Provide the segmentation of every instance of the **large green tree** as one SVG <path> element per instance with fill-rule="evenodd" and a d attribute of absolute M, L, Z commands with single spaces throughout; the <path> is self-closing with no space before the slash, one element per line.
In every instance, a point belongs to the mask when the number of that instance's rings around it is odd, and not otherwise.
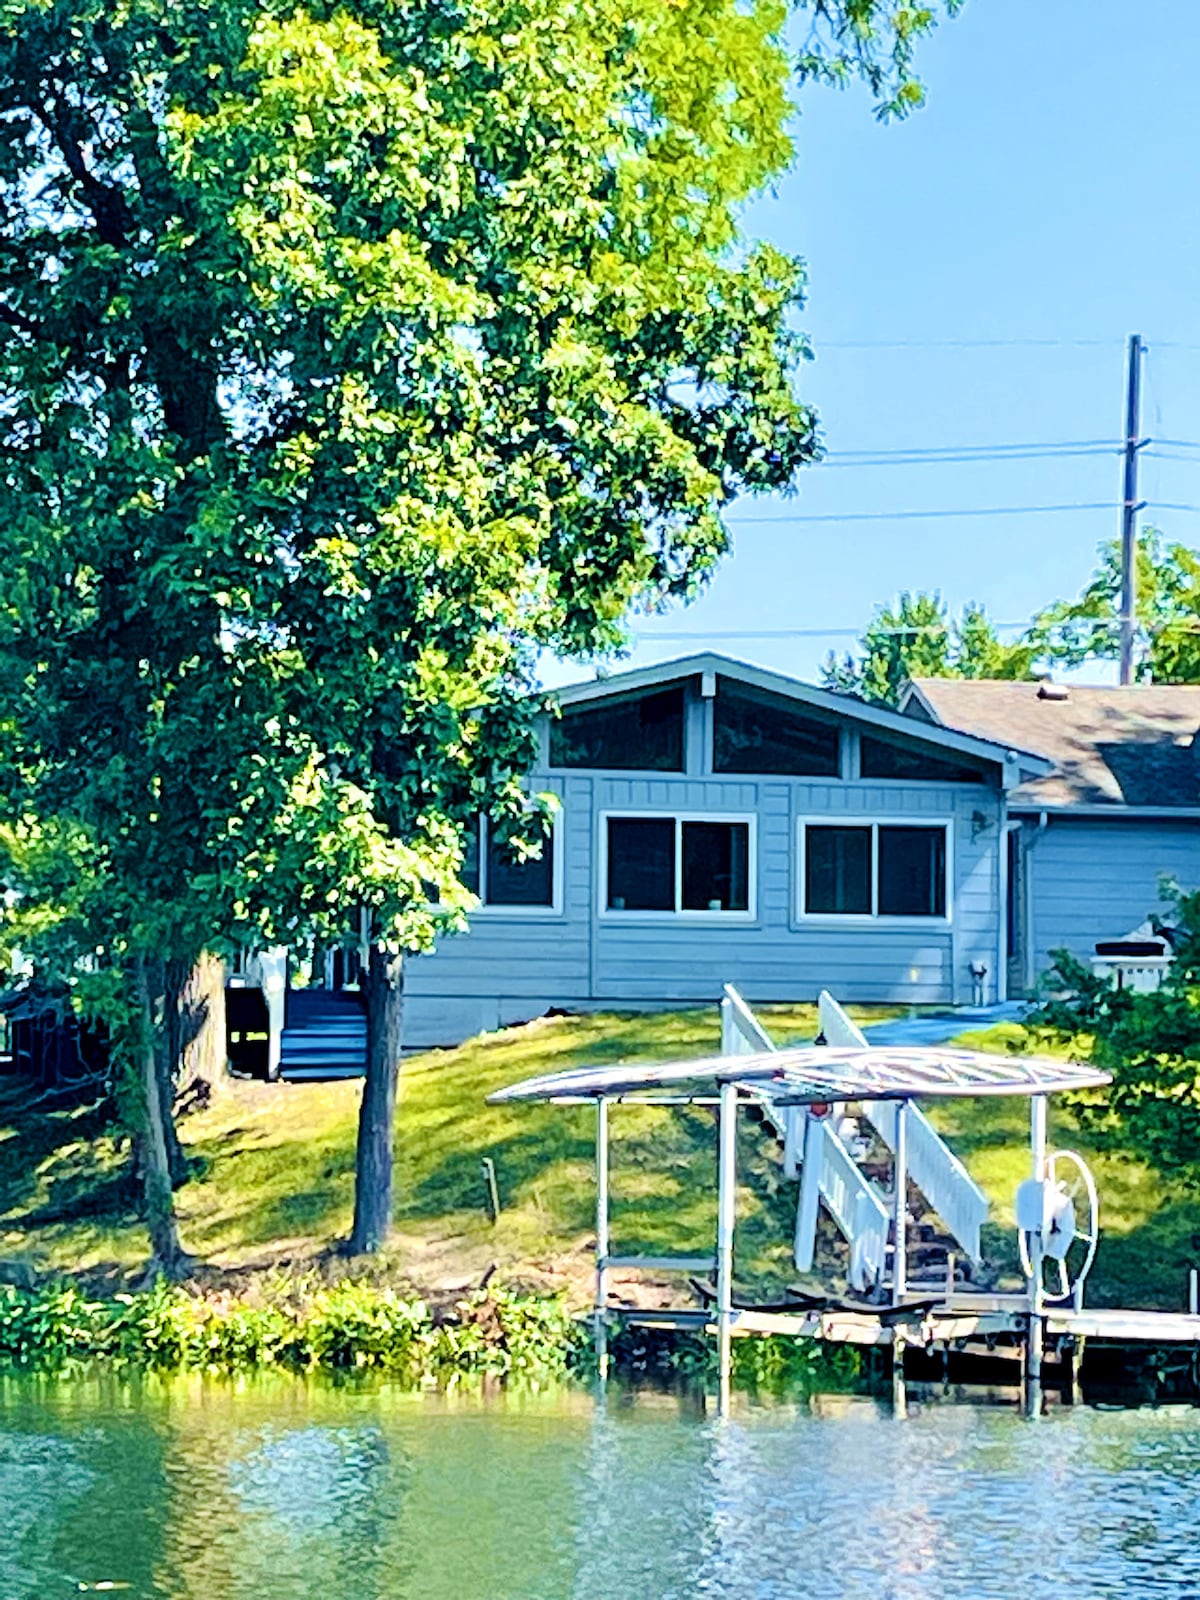
<path fill-rule="evenodd" d="M 1096 570 L 1078 597 L 1043 607 L 1015 640 L 1004 641 L 982 607 L 970 604 L 954 619 L 938 593 L 905 592 L 891 605 L 879 609 L 862 634 L 855 651 L 828 657 L 821 671 L 825 686 L 891 704 L 897 703 L 906 681 L 919 677 L 1026 679 L 1058 669 L 1076 670 L 1093 661 L 1117 660 L 1120 654 L 1121 552 L 1119 540 L 1102 544 Z M 1136 618 L 1140 644 L 1139 679 L 1157 683 L 1200 683 L 1200 554 L 1186 545 L 1169 541 L 1154 527 L 1140 531 L 1137 546 Z"/>
<path fill-rule="evenodd" d="M 906 681 L 917 677 L 1030 678 L 1038 652 L 1024 640 L 1005 644 L 982 606 L 968 604 L 958 618 L 951 618 L 946 604 L 938 593 L 903 592 L 892 605 L 881 607 L 864 630 L 856 652 L 828 656 L 821 673 L 824 686 L 890 705 L 897 704 Z"/>
<path fill-rule="evenodd" d="M 539 848 L 537 809 L 522 792 L 537 651 L 592 655 L 619 645 L 628 608 L 690 596 L 726 549 L 723 510 L 738 493 L 787 487 L 816 449 L 812 416 L 795 391 L 799 263 L 738 239 L 737 209 L 788 163 L 786 13 L 774 0 L 600 1 L 576 10 L 543 0 L 363 0 L 344 6 L 9 0 L 0 47 L 0 562 L 0 779 L 22 938 L 65 977 L 103 991 L 148 1153 L 147 1203 L 159 1259 L 177 1257 L 162 1127 L 171 1110 L 150 1066 L 165 1010 L 165 977 L 220 942 L 364 935 L 369 1037 L 354 1245 L 376 1249 L 388 1225 L 403 952 L 426 947 L 467 903 L 456 882 L 463 826 L 481 809 L 499 812 L 522 848 Z M 820 5 L 808 72 L 864 71 L 883 100 L 913 103 L 907 51 L 925 23 L 901 8 Z"/>
<path fill-rule="evenodd" d="M 1167 540 L 1160 530 L 1152 527 L 1139 531 L 1137 545 L 1136 620 L 1140 643 L 1139 677 L 1158 683 L 1200 683 L 1200 556 L 1189 546 Z M 1097 570 L 1076 600 L 1058 602 L 1037 613 L 1025 639 L 1048 664 L 1076 668 L 1091 660 L 1118 660 L 1120 653 L 1120 617 L 1122 582 L 1120 541 L 1114 540 L 1101 546 Z"/>

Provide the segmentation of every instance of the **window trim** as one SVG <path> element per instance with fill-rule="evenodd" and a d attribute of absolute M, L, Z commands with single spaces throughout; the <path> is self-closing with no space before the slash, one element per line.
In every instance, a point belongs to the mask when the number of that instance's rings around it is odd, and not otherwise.
<path fill-rule="evenodd" d="M 486 902 L 487 851 L 485 846 L 484 829 L 487 818 L 482 812 L 477 819 L 478 856 L 480 867 L 480 888 L 479 903 L 467 913 L 470 920 L 479 917 L 489 918 L 544 919 L 563 916 L 564 910 L 564 885 L 563 881 L 564 845 L 563 808 L 561 800 L 551 820 L 550 835 L 542 847 L 551 851 L 552 897 L 550 904 L 544 905 L 499 904 Z"/>
<path fill-rule="evenodd" d="M 863 927 L 929 929 L 947 929 L 953 924 L 954 902 L 954 818 L 946 815 L 914 814 L 806 813 L 796 817 L 796 829 L 794 915 L 798 923 L 831 927 Z M 871 885 L 872 905 L 877 909 L 879 890 L 879 828 L 884 827 L 910 827 L 942 828 L 945 838 L 946 909 L 943 916 L 885 915 L 875 909 L 866 913 L 809 912 L 806 907 L 807 829 L 811 827 L 859 827 L 871 829 Z"/>
<path fill-rule="evenodd" d="M 597 814 L 598 836 L 596 853 L 597 871 L 596 911 L 599 919 L 609 924 L 624 925 L 652 924 L 751 925 L 757 922 L 758 870 L 757 847 L 758 818 L 755 812 L 710 812 L 676 808 L 647 806 L 634 808 L 624 807 L 599 810 Z M 674 820 L 676 827 L 674 909 L 618 910 L 608 907 L 608 824 L 610 820 Z M 748 825 L 747 854 L 747 910 L 685 910 L 682 905 L 683 862 L 682 825 L 691 822 L 741 824 Z"/>

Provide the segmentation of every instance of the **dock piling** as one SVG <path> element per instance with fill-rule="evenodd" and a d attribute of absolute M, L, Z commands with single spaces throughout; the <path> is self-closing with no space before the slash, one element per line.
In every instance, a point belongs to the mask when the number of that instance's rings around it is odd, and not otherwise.
<path fill-rule="evenodd" d="M 719 1409 L 722 1414 L 728 1411 L 731 1373 L 733 1243 L 736 1205 L 736 1148 L 738 1091 L 735 1083 L 721 1084 L 719 1106 L 718 1212 L 716 1249 L 717 1265 L 717 1313 L 719 1392 Z"/>
<path fill-rule="evenodd" d="M 596 1182 L 596 1274 L 594 1316 L 594 1334 L 599 1374 L 602 1381 L 609 1376 L 609 1363 L 607 1333 L 607 1265 L 610 1252 L 609 1227 L 609 1178 L 608 1099 L 600 1095 L 596 1101 L 596 1141 L 595 1160 Z"/>

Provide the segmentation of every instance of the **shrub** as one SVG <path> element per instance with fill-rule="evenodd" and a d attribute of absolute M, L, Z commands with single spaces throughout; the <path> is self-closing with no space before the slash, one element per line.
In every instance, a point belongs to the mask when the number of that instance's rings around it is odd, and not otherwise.
<path fill-rule="evenodd" d="M 1055 1038 L 1085 1046 L 1092 1063 L 1113 1075 L 1112 1087 L 1102 1092 L 1071 1097 L 1079 1117 L 1099 1137 L 1109 1136 L 1160 1166 L 1200 1180 L 1200 893 L 1167 895 L 1174 907 L 1169 923 L 1157 925 L 1173 946 L 1174 960 L 1159 990 L 1145 994 L 1115 988 L 1065 951 L 1054 951 L 1055 965 L 1046 981 L 1054 997 L 1043 1004 L 1030 1020 L 1035 1028 Z"/>
<path fill-rule="evenodd" d="M 473 1294 L 435 1315 L 421 1299 L 405 1299 L 390 1289 L 348 1282 L 309 1291 L 301 1284 L 264 1306 L 229 1296 L 203 1297 L 160 1281 L 147 1292 L 91 1302 L 72 1287 L 52 1286 L 33 1292 L 0 1285 L 0 1366 L 61 1373 L 95 1363 L 169 1371 L 185 1369 L 232 1373 L 269 1365 L 295 1370 L 376 1370 L 409 1380 L 441 1379 L 456 1373 L 486 1373 L 544 1379 L 559 1377 L 574 1369 L 587 1347 L 587 1337 L 560 1299 L 520 1295 L 502 1288 Z"/>

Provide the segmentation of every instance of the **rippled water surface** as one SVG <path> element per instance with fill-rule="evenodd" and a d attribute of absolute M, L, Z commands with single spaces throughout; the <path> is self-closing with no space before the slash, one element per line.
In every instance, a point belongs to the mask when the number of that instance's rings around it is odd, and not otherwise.
<path fill-rule="evenodd" d="M 193 1381 L 139 1389 L 85 1385 L 0 1384 L 0 1600 L 63 1596 L 97 1586 L 135 1596 L 228 1600 L 582 1600 L 717 1596 L 817 1600 L 1004 1597 L 1200 1596 L 1200 1414 L 1191 1411 L 1060 1410 L 1032 1423 L 1006 1408 L 944 1403 L 916 1407 L 905 1422 L 870 1400 L 823 1400 L 800 1406 L 745 1407 L 724 1424 L 676 1398 L 611 1394 L 603 1405 L 582 1393 L 487 1401 L 305 1386 L 280 1380 L 240 1391 Z"/>

